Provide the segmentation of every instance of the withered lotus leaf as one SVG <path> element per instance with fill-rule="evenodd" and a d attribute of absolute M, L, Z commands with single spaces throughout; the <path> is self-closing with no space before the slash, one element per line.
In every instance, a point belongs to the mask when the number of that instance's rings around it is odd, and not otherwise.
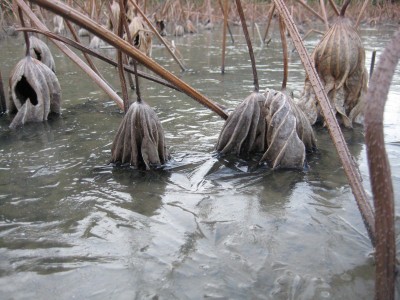
<path fill-rule="evenodd" d="M 47 120 L 49 112 L 53 112 L 59 114 L 61 111 L 61 89 L 57 78 L 51 69 L 37 59 L 27 56 L 19 61 L 14 68 L 11 73 L 9 81 L 10 93 L 10 98 L 7 107 L 10 114 L 16 113 L 15 117 L 10 125 L 10 128 L 15 128 L 28 122 L 40 122 Z"/>
<path fill-rule="evenodd" d="M 247 156 L 252 153 L 261 152 L 265 152 L 265 127 L 266 129 L 265 118 L 262 108 L 266 99 L 263 94 L 257 92 L 253 92 L 241 103 L 237 107 L 229 116 L 225 122 L 218 139 L 216 147 L 216 150 L 222 154 L 235 154 L 238 156 Z"/>
<path fill-rule="evenodd" d="M 350 20 L 340 15 L 336 22 L 325 34 L 321 41 L 313 51 L 312 56 L 315 66 L 329 98 L 333 109 L 337 113 L 338 121 L 347 127 L 352 127 L 353 122 L 362 122 L 362 119 L 365 102 L 363 95 L 366 93 L 368 76 L 365 66 L 365 50 L 358 34 L 352 25 Z M 306 114 L 309 120 L 312 125 L 319 121 L 323 121 L 323 117 L 315 97 L 312 86 L 308 78 L 306 78 L 303 92 L 298 104 Z"/>
<path fill-rule="evenodd" d="M 30 55 L 43 63 L 47 66 L 54 72 L 56 71 L 54 59 L 49 48 L 46 43 L 39 39 L 34 36 L 30 36 L 29 41 L 30 39 Z"/>
<path fill-rule="evenodd" d="M 115 163 L 128 164 L 135 168 L 142 168 L 149 169 L 159 167 L 168 160 L 168 156 L 165 142 L 164 131 L 156 113 L 149 105 L 142 101 L 138 102 L 134 102 L 129 108 L 120 125 L 112 145 L 111 154 L 111 162 Z"/>
<path fill-rule="evenodd" d="M 315 148 L 315 140 L 312 128 L 308 121 L 302 113 L 296 106 L 292 99 L 285 94 L 274 90 L 267 89 L 264 95 L 266 99 L 264 106 L 264 112 L 267 125 L 266 140 L 268 147 L 260 161 L 266 161 L 272 169 L 283 168 L 303 168 L 305 162 L 306 148 L 305 144 L 311 148 Z M 302 140 L 304 138 L 304 144 Z"/>

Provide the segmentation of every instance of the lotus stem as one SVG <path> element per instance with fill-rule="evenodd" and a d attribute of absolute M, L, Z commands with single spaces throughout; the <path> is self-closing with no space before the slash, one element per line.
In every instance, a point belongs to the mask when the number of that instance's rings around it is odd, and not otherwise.
<path fill-rule="evenodd" d="M 26 47 L 26 51 L 25 55 L 28 56 L 30 56 L 30 44 L 28 32 L 24 32 L 24 38 Z M 18 5 L 18 13 L 20 21 L 22 27 L 25 27 L 24 16 L 23 18 L 23 13 L 20 7 Z"/>
<path fill-rule="evenodd" d="M 303 65 L 307 75 L 311 81 L 317 100 L 321 107 L 330 135 L 341 161 L 354 195 L 372 244 L 375 245 L 375 236 L 376 238 L 375 227 L 374 214 L 368 198 L 361 182 L 360 174 L 356 167 L 336 118 L 335 114 L 332 109 L 329 99 L 320 80 L 311 58 L 306 49 L 295 24 L 283 0 L 274 0 L 275 4 L 287 27 Z"/>
<path fill-rule="evenodd" d="M 376 54 L 376 50 L 373 50 L 372 55 L 370 69 L 370 77 L 371 79 L 374 70 L 375 62 Z"/>
<path fill-rule="evenodd" d="M 111 32 L 100 26 L 95 22 L 76 10 L 57 0 L 30 0 L 33 2 L 44 8 L 60 15 L 87 29 L 89 31 L 96 35 L 114 47 L 118 47 L 128 55 L 136 60 L 155 73 L 166 80 L 167 80 L 180 89 L 187 95 L 200 103 L 216 113 L 225 120 L 229 116 L 216 104 L 194 89 L 154 61 L 125 41 L 121 39 Z M 19 2 L 23 0 L 15 0 Z"/>
<path fill-rule="evenodd" d="M 324 0 L 320 0 L 320 4 L 321 8 L 324 21 L 325 26 L 327 31 L 329 30 L 329 25 L 328 21 L 327 16 L 325 5 L 325 4 Z"/>
<path fill-rule="evenodd" d="M 395 295 L 396 259 L 396 239 L 395 226 L 394 195 L 389 162 L 385 148 L 383 118 L 385 105 L 393 76 L 400 58 L 400 30 L 397 30 L 393 38 L 389 43 L 382 54 L 376 70 L 371 79 L 366 97 L 367 101 L 365 109 L 365 137 L 372 192 L 374 197 L 376 239 L 375 252 L 376 270 L 375 299 L 394 299 Z"/>
<path fill-rule="evenodd" d="M 81 51 L 89 54 L 115 67 L 118 67 L 118 63 L 111 59 L 76 42 L 68 38 L 61 36 L 55 34 L 49 31 L 43 31 L 38 29 L 32 28 L 19 28 L 18 31 L 29 31 L 45 35 L 47 37 L 52 39 L 57 40 L 63 43 L 71 46 Z M 175 86 L 164 80 L 142 72 L 138 71 L 138 75 L 143 78 L 176 90 L 182 92 L 182 91 Z M 135 72 L 133 68 L 126 64 L 124 64 L 124 70 L 130 74 L 134 74 Z"/>
<path fill-rule="evenodd" d="M 286 38 L 285 29 L 285 24 L 283 19 L 280 15 L 279 18 L 279 26 L 282 45 L 283 55 L 283 67 L 284 65 L 283 72 L 282 91 L 285 91 L 286 89 L 288 77 L 288 50 Z"/>
<path fill-rule="evenodd" d="M 245 18 L 242 6 L 240 0 L 236 0 L 236 3 L 238 11 L 241 21 L 243 30 L 248 48 L 249 53 L 251 61 L 253 73 L 253 77 L 255 92 L 259 92 L 259 84 L 257 72 L 256 67 L 254 54 L 251 42 L 249 33 L 247 27 Z"/>
<path fill-rule="evenodd" d="M 339 16 L 340 13 L 333 0 L 329 0 L 329 2 L 336 15 Z"/>
<path fill-rule="evenodd" d="M 359 27 L 362 17 L 367 6 L 370 1 L 369 0 L 365 0 L 358 16 L 355 24 L 354 27 L 356 30 Z"/>
<path fill-rule="evenodd" d="M 0 72 L 0 114 L 2 114 L 6 112 L 6 100 L 4 91 L 4 87 L 2 78 L 1 69 Z"/>
<path fill-rule="evenodd" d="M 224 6 L 222 9 L 222 10 L 224 14 L 223 33 L 222 42 L 222 56 L 221 73 L 224 74 L 225 72 L 225 62 L 226 44 L 226 37 L 227 25 L 227 21 L 228 11 L 227 13 L 228 0 L 224 0 Z"/>
<path fill-rule="evenodd" d="M 117 53 L 118 71 L 121 87 L 122 94 L 122 98 L 124 102 L 124 113 L 126 114 L 129 108 L 129 99 L 126 82 L 125 76 L 124 74 L 122 52 L 120 49 L 117 49 Z M 124 0 L 119 0 L 120 11 L 118 23 L 118 35 L 121 39 L 123 37 L 124 21 L 125 17 L 125 9 Z M 127 32 L 128 34 L 128 29 Z"/>
<path fill-rule="evenodd" d="M 299 3 L 310 12 L 316 17 L 322 21 L 323 22 L 325 22 L 325 20 L 321 17 L 319 13 L 318 13 L 309 6 L 302 0 L 297 0 L 298 4 Z"/>
<path fill-rule="evenodd" d="M 341 17 L 344 17 L 345 15 L 346 10 L 351 1 L 352 0 L 346 0 L 341 9 L 340 14 Z"/>
<path fill-rule="evenodd" d="M 159 34 L 157 30 L 153 25 L 148 19 L 145 14 L 140 8 L 133 0 L 129 0 L 131 4 L 135 6 L 135 7 L 139 13 L 144 19 L 153 32 L 164 45 L 168 51 L 179 65 L 182 71 L 185 71 L 186 69 L 182 63 L 176 56 L 172 50 L 167 43 L 166 43 L 164 38 Z"/>
<path fill-rule="evenodd" d="M 93 62 L 88 54 L 84 52 L 82 52 L 87 62 L 94 72 L 95 72 L 105 81 L 104 77 L 102 76 L 97 68 Z M 76 32 L 76 31 L 73 26 L 68 20 L 64 19 L 64 21 L 66 24 L 74 39 L 77 43 L 80 43 L 80 39 Z"/>
<path fill-rule="evenodd" d="M 263 41 L 261 42 L 265 43 L 265 41 L 268 35 L 269 30 L 272 20 L 273 14 L 275 10 L 275 4 L 272 4 L 272 5 L 269 11 L 268 16 L 268 21 L 265 33 L 263 39 Z"/>
<path fill-rule="evenodd" d="M 230 27 L 228 22 L 227 21 L 226 25 L 231 38 L 232 44 L 234 44 L 234 38 Z M 228 3 L 226 9 L 223 7 L 221 0 L 218 0 L 218 2 L 222 12 L 224 15 L 225 17 L 225 11 L 228 10 Z"/>
<path fill-rule="evenodd" d="M 75 63 L 101 88 L 111 97 L 122 110 L 123 108 L 123 102 L 122 100 L 109 85 L 105 83 L 102 79 L 71 50 L 66 46 L 62 43 L 55 41 L 53 41 L 56 46 Z M 47 27 L 42 23 L 30 9 L 23 0 L 15 0 L 19 6 L 31 20 L 35 25 L 37 27 L 43 31 L 48 31 Z"/>
<path fill-rule="evenodd" d="M 137 102 L 141 102 L 141 94 L 139 80 L 138 71 L 137 62 L 134 58 L 133 60 L 134 69 L 135 81 L 135 89 L 137 97 Z M 132 46 L 133 44 L 132 38 L 131 36 L 128 23 L 126 18 L 124 18 L 123 21 L 123 25 L 125 29 L 128 41 Z"/>

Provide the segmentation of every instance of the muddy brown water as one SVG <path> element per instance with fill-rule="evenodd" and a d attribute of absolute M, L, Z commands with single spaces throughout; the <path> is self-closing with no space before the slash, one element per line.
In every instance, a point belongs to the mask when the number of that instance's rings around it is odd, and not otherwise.
<path fill-rule="evenodd" d="M 374 299 L 374 271 L 373 250 L 352 193 L 326 129 L 316 129 L 319 151 L 308 158 L 309 169 L 302 171 L 292 170 L 272 171 L 253 162 L 217 157 L 213 150 L 224 120 L 185 95 L 153 83 L 142 82 L 143 99 L 155 109 L 163 125 L 172 159 L 162 170 L 145 172 L 108 165 L 111 145 L 122 116 L 115 104 L 74 65 L 57 50 L 53 49 L 63 96 L 62 116 L 44 123 L 27 125 L 14 131 L 7 129 L 11 119 L 7 116 L 0 117 L 0 298 L 7 299 L 214 299 Z M 190 70 L 184 74 L 161 46 L 154 47 L 153 58 L 213 100 L 233 110 L 252 90 L 252 75 L 246 45 L 239 28 L 234 28 L 236 42 L 233 46 L 227 38 L 226 75 L 220 75 L 221 55 L 221 29 L 174 39 Z M 396 202 L 396 226 L 400 226 L 400 68 L 396 69 L 385 112 L 385 140 L 392 171 Z M 282 73 L 279 33 L 275 32 L 269 48 L 261 49 L 255 34 L 254 44 L 261 88 L 280 88 Z M 352 154 L 360 169 L 366 190 L 370 193 L 363 128 L 343 131 Z M 396 28 L 391 25 L 377 28 L 362 28 L 361 33 L 366 50 L 366 64 L 369 69 L 372 50 L 376 49 L 379 55 Z M 5 82 L 12 67 L 23 55 L 23 40 L 21 36 L 0 41 L 1 69 Z M 288 88 L 298 97 L 304 81 L 304 74 L 297 53 L 291 52 Z M 98 63 L 107 80 L 119 90 L 118 77 L 115 68 Z M 307 40 L 307 48 L 312 49 L 320 37 L 314 36 Z M 104 53 L 114 56 L 112 50 L 102 49 Z"/>

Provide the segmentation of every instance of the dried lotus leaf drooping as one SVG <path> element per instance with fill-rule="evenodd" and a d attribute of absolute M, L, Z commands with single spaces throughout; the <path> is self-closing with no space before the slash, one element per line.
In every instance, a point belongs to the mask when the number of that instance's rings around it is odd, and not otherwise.
<path fill-rule="evenodd" d="M 61 111 L 61 89 L 57 78 L 53 71 L 44 64 L 36 59 L 29 56 L 20 60 L 14 68 L 11 73 L 9 81 L 10 97 L 8 105 L 8 110 L 11 114 L 16 113 L 15 117 L 10 125 L 10 128 L 15 128 L 28 122 L 41 122 L 47 120 L 49 112 L 53 112 L 59 114 Z"/>
<path fill-rule="evenodd" d="M 362 119 L 365 102 L 363 95 L 366 93 L 368 76 L 365 66 L 365 51 L 360 38 L 358 34 L 352 25 L 350 20 L 341 15 L 333 26 L 326 33 L 321 41 L 312 53 L 312 58 L 316 69 L 331 103 L 332 107 L 337 114 L 338 121 L 343 123 L 345 127 L 352 127 L 353 122 L 361 123 Z M 314 94 L 312 86 L 308 78 L 306 78 L 303 92 L 298 104 L 306 114 L 311 124 L 314 124 L 319 121 L 323 121 L 323 116 Z"/>
<path fill-rule="evenodd" d="M 267 124 L 266 133 L 266 139 L 267 149 L 260 161 L 266 161 L 272 169 L 282 168 L 297 168 L 302 169 L 305 163 L 306 150 L 311 150 L 315 148 L 315 140 L 312 128 L 302 111 L 298 109 L 292 99 L 285 94 L 268 88 L 264 94 L 266 99 L 263 109 Z"/>
<path fill-rule="evenodd" d="M 168 159 L 163 128 L 154 110 L 143 101 L 135 101 L 130 107 L 122 121 L 113 142 L 111 152 L 112 155 L 111 162 L 116 163 L 129 164 L 135 168 L 143 168 L 148 169 L 162 166 Z"/>
<path fill-rule="evenodd" d="M 55 64 L 54 59 L 47 44 L 38 38 L 34 36 L 30 36 L 30 55 L 43 63 L 47 66 L 54 72 L 55 72 Z"/>
<path fill-rule="evenodd" d="M 247 157 L 250 153 L 264 152 L 265 148 L 265 117 L 262 110 L 265 100 L 263 94 L 257 92 L 253 92 L 241 103 L 237 107 L 229 116 L 224 125 L 219 136 L 216 147 L 216 150 L 222 154 L 234 154 Z"/>

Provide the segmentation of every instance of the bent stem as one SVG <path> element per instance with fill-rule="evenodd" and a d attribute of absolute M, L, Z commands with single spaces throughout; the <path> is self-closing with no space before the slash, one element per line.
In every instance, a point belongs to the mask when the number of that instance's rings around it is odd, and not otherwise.
<path fill-rule="evenodd" d="M 219 115 L 222 119 L 227 119 L 228 116 L 223 109 L 183 81 L 174 75 L 154 61 L 125 41 L 121 39 L 111 32 L 104 28 L 103 28 L 91 19 L 62 2 L 57 0 L 30 0 L 34 3 L 52 12 L 60 15 L 72 21 L 96 35 L 114 47 L 119 48 L 125 53 L 161 77 L 170 82 L 190 97 L 208 108 Z M 20 2 L 23 0 L 15 0 Z"/>
<path fill-rule="evenodd" d="M 393 76 L 400 58 L 400 30 L 398 30 L 394 37 L 382 54 L 377 68 L 372 77 L 368 91 L 366 96 L 367 102 L 365 110 L 365 137 L 372 190 L 374 198 L 375 214 L 376 244 L 375 248 L 376 270 L 375 299 L 394 299 L 395 295 L 396 251 L 395 224 L 394 197 L 393 187 L 391 179 L 391 172 L 388 157 L 385 148 L 383 120 L 385 105 Z"/>
<path fill-rule="evenodd" d="M 373 245 L 375 245 L 375 237 L 376 239 L 374 214 L 368 198 L 361 182 L 360 174 L 350 153 L 335 115 L 333 111 L 326 93 L 311 59 L 306 49 L 295 24 L 283 0 L 274 0 L 276 6 L 286 25 L 303 65 L 307 75 L 311 83 L 325 119 L 330 135 L 341 161 L 354 195 L 370 238 Z"/>
<path fill-rule="evenodd" d="M 101 79 L 94 71 L 71 50 L 66 46 L 62 43 L 54 40 L 52 40 L 55 45 L 66 55 L 79 67 L 105 92 L 106 92 L 113 101 L 123 110 L 123 101 L 110 86 Z M 30 19 L 34 24 L 37 27 L 43 31 L 49 31 L 46 26 L 42 23 L 23 0 L 14 0 Z"/>

